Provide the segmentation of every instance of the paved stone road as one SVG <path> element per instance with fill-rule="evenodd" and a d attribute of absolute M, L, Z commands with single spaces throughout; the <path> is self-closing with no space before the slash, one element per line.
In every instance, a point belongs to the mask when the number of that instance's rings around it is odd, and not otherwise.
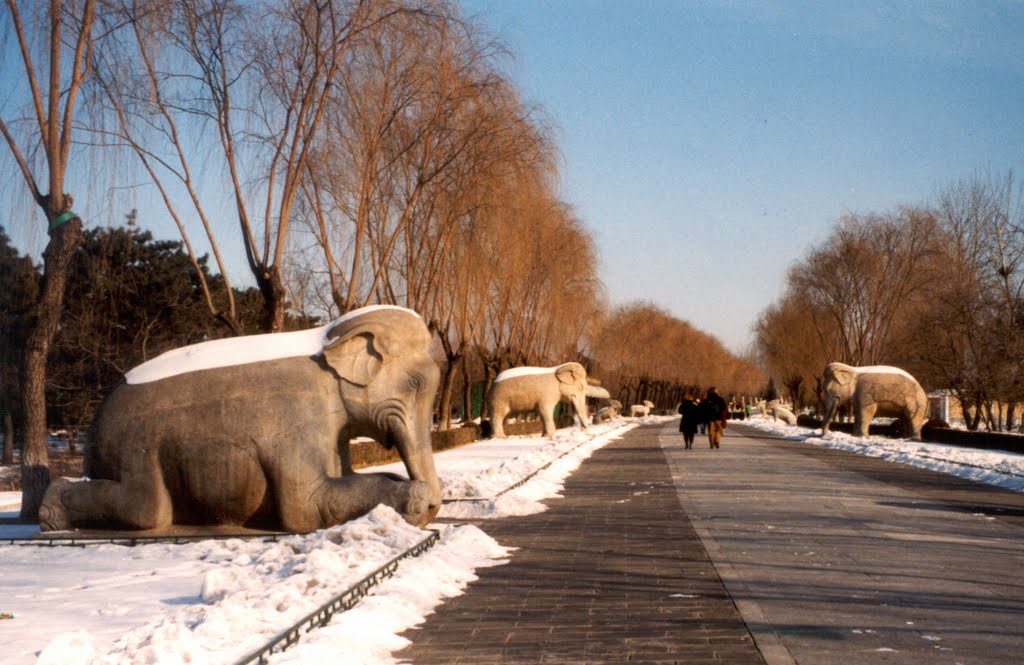
<path fill-rule="evenodd" d="M 550 501 L 548 513 L 480 523 L 499 543 L 520 548 L 508 565 L 484 569 L 465 594 L 445 603 L 421 628 L 405 633 L 414 644 L 398 656 L 417 665 L 440 663 L 767 663 L 771 665 L 873 665 L 885 663 L 1007 664 L 1024 662 L 1024 495 L 872 458 L 766 437 L 738 423 L 729 425 L 721 450 L 683 449 L 674 423 L 638 428 L 593 455 L 566 483 L 565 499 Z"/>
<path fill-rule="evenodd" d="M 730 425 L 720 450 L 681 450 L 676 433 L 664 428 L 661 437 L 684 507 L 767 661 L 773 664 L 798 662 L 802 665 L 872 665 L 877 663 L 1012 664 L 1024 662 L 1024 495 L 911 467 L 804 443 L 768 439 L 751 428 Z"/>
<path fill-rule="evenodd" d="M 507 565 L 483 569 L 466 594 L 447 601 L 421 628 L 405 633 L 414 645 L 396 656 L 419 665 L 497 663 L 763 663 L 761 657 L 680 506 L 658 438 L 659 428 L 641 427 L 596 452 L 567 480 L 563 499 L 551 500 L 549 511 L 528 517 L 508 518 L 482 524 L 483 528 L 503 545 L 521 548 Z"/>

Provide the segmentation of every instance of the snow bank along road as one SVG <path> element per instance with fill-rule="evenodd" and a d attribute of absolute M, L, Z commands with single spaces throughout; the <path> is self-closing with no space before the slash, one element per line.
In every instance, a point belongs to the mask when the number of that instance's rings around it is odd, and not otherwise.
<path fill-rule="evenodd" d="M 380 507 L 363 518 L 331 529 L 277 541 L 208 540 L 184 545 L 156 544 L 130 548 L 116 545 L 53 548 L 28 545 L 0 546 L 0 613 L 13 613 L 14 619 L 0 620 L 0 662 L 5 665 L 83 663 L 234 663 L 396 555 L 422 541 L 426 533 L 405 523 L 393 510 Z M 423 620 L 443 599 L 462 593 L 479 568 L 506 563 L 510 553 L 474 525 L 443 525 L 440 542 L 418 559 L 401 563 L 395 576 L 385 581 L 352 610 L 336 615 L 331 624 L 308 635 L 299 645 L 272 658 L 271 662 L 344 662 L 348 664 L 393 662 L 390 654 L 408 644 L 399 634 Z M 563 479 L 594 451 L 637 424 L 618 421 L 581 430 L 564 429 L 551 438 L 517 438 L 487 441 L 438 454 L 435 459 L 449 498 L 482 497 L 486 500 L 446 504 L 440 516 L 491 518 L 546 510 L 542 501 L 559 495 Z M 39 531 L 36 527 L 0 525 L 0 538 L 24 537 Z M 17 493 L 0 493 L 7 518 L 17 516 Z M 529 475 L 531 480 L 513 490 L 500 493 Z M 404 473 L 399 464 L 381 469 Z"/>
<path fill-rule="evenodd" d="M 720 450 L 682 449 L 680 435 L 667 425 L 660 438 L 684 508 L 768 663 L 872 664 L 877 663 L 1020 663 L 1024 642 L 1024 495 L 902 465 L 811 445 L 806 432 L 802 442 L 768 439 L 756 428 L 731 422 Z M 861 453 L 877 444 L 917 450 L 921 444 L 871 439 L 850 446 Z M 978 450 L 975 462 L 991 458 Z"/>
<path fill-rule="evenodd" d="M 682 450 L 674 418 L 644 418 L 643 424 L 664 423 L 663 444 L 685 507 L 769 662 L 841 663 L 906 662 L 1018 662 L 1021 650 L 1023 494 L 1013 503 L 945 475 L 917 474 L 914 484 L 898 483 L 903 467 L 807 445 L 813 442 L 915 463 L 941 465 L 942 470 L 1008 486 L 1024 473 L 1021 456 L 887 440 L 856 440 L 844 434 L 812 439 L 810 431 L 754 420 L 754 424 L 798 441 L 764 441 L 736 436 L 753 428 L 730 424 L 722 450 Z M 0 662 L 16 665 L 39 663 L 122 662 L 233 662 L 316 604 L 424 535 L 382 510 L 354 523 L 285 543 L 209 541 L 187 545 L 106 546 L 79 548 L 0 547 L 0 613 L 13 612 L 15 619 L 0 621 Z M 327 662 L 388 663 L 408 642 L 400 635 L 447 598 L 463 592 L 480 567 L 500 565 L 514 555 L 486 535 L 486 521 L 480 527 L 446 526 L 432 553 L 405 566 L 368 598 L 274 662 L 300 662 L 330 654 Z M 521 438 L 484 442 L 436 455 L 438 467 L 448 489 L 447 497 L 494 497 L 489 500 L 446 504 L 443 517 L 496 518 L 545 510 L 544 501 L 559 494 L 562 480 L 590 454 L 635 424 L 619 421 L 586 430 L 560 430 L 553 439 Z M 546 464 L 548 468 L 511 493 L 496 494 Z M 0 526 L 0 538 L 27 535 L 34 528 Z M 16 516 L 18 497 L 0 493 L 0 506 Z"/>

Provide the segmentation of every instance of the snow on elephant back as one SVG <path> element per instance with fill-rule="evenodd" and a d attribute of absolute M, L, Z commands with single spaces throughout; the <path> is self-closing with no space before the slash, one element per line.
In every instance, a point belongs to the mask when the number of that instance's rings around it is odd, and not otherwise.
<path fill-rule="evenodd" d="M 493 437 L 505 438 L 504 421 L 511 414 L 537 410 L 543 422 L 543 435 L 548 438 L 555 433 L 554 410 L 559 401 L 566 401 L 572 406 L 582 427 L 587 427 L 588 414 L 586 402 L 587 376 L 585 368 L 578 362 L 571 362 L 552 367 L 518 367 L 503 371 L 495 378 L 488 398 Z"/>
<path fill-rule="evenodd" d="M 311 330 L 218 340 L 172 350 L 128 372 L 127 381 L 109 394 L 95 420 L 85 462 L 86 480 L 57 479 L 47 490 L 40 511 L 40 526 L 45 532 L 83 526 L 160 530 L 179 524 L 218 524 L 308 532 L 350 520 L 383 503 L 395 509 L 414 525 L 426 525 L 440 508 L 441 490 L 432 455 L 430 435 L 432 408 L 440 373 L 429 352 L 431 336 L 422 318 L 412 310 L 387 305 L 358 309 L 326 325 Z M 399 450 L 410 478 L 389 474 L 358 474 L 342 468 L 340 458 L 352 437 L 366 436 Z"/>
<path fill-rule="evenodd" d="M 920 440 L 922 427 L 927 417 L 928 403 L 926 393 L 914 377 L 904 370 L 889 366 L 875 366 L 855 367 L 836 362 L 826 365 L 823 374 L 823 385 L 825 396 L 825 410 L 822 427 L 823 434 L 829 432 L 831 422 L 840 408 L 848 403 L 852 404 L 855 416 L 854 430 L 857 436 L 866 437 L 872 417 L 877 416 L 901 418 L 905 432 L 909 432 L 912 438 Z"/>

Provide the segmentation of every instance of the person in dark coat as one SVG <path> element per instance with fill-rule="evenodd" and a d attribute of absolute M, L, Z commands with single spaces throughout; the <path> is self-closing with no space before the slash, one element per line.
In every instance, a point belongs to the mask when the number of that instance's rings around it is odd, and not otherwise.
<path fill-rule="evenodd" d="M 701 416 L 700 409 L 698 405 L 691 394 L 686 394 L 682 402 L 679 407 L 678 412 L 681 416 L 680 425 L 680 432 L 684 435 L 685 449 L 691 449 L 698 426 L 701 421 Z"/>
<path fill-rule="evenodd" d="M 727 406 L 724 400 L 717 392 L 716 387 L 712 386 L 708 391 L 707 395 L 701 403 L 704 419 L 708 424 L 708 435 L 710 448 L 719 448 L 721 437 L 726 425 L 726 421 L 728 414 Z"/>

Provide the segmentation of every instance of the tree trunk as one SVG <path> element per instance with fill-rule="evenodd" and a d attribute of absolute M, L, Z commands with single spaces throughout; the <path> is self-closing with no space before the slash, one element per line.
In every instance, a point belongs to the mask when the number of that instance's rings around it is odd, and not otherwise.
<path fill-rule="evenodd" d="M 472 407 L 472 385 L 468 361 L 465 358 L 461 364 L 463 383 L 463 423 L 466 424 L 473 420 Z"/>
<path fill-rule="evenodd" d="M 497 368 L 499 364 L 495 361 L 484 360 L 483 365 L 483 396 L 481 408 L 481 417 L 491 418 L 488 406 L 488 399 L 492 386 L 492 371 L 495 377 L 499 372 Z"/>
<path fill-rule="evenodd" d="M 981 418 L 980 399 L 974 403 L 972 412 L 972 406 L 966 402 L 961 402 L 965 405 L 964 412 L 964 416 L 968 431 L 977 431 Z"/>
<path fill-rule="evenodd" d="M 461 357 L 460 355 L 454 355 L 447 358 L 447 364 L 442 376 L 442 380 L 440 390 L 440 429 L 446 430 L 451 428 L 451 416 L 452 392 L 455 381 L 455 376 Z"/>
<path fill-rule="evenodd" d="M 11 465 L 14 461 L 14 432 L 13 419 L 9 410 L 5 410 L 3 414 L 4 447 L 3 450 L 2 463 L 5 465 Z"/>
<path fill-rule="evenodd" d="M 258 280 L 258 285 L 264 300 L 264 311 L 263 328 L 265 332 L 282 332 L 284 328 L 285 316 L 287 305 L 287 295 L 278 266 L 271 266 L 264 270 L 262 275 Z"/>
<path fill-rule="evenodd" d="M 983 405 L 986 424 L 989 431 L 998 431 L 1000 423 L 997 415 L 994 417 L 992 401 L 986 400 Z"/>
<path fill-rule="evenodd" d="M 33 311 L 33 318 L 26 345 L 24 368 L 24 394 L 25 427 L 21 465 L 22 489 L 21 520 L 37 520 L 39 508 L 49 480 L 45 391 L 48 352 L 58 328 L 71 258 L 83 241 L 82 224 L 78 216 L 50 231 L 50 240 L 44 252 L 44 268 L 40 297 Z M 59 214 L 48 212 L 47 217 L 52 220 Z"/>

